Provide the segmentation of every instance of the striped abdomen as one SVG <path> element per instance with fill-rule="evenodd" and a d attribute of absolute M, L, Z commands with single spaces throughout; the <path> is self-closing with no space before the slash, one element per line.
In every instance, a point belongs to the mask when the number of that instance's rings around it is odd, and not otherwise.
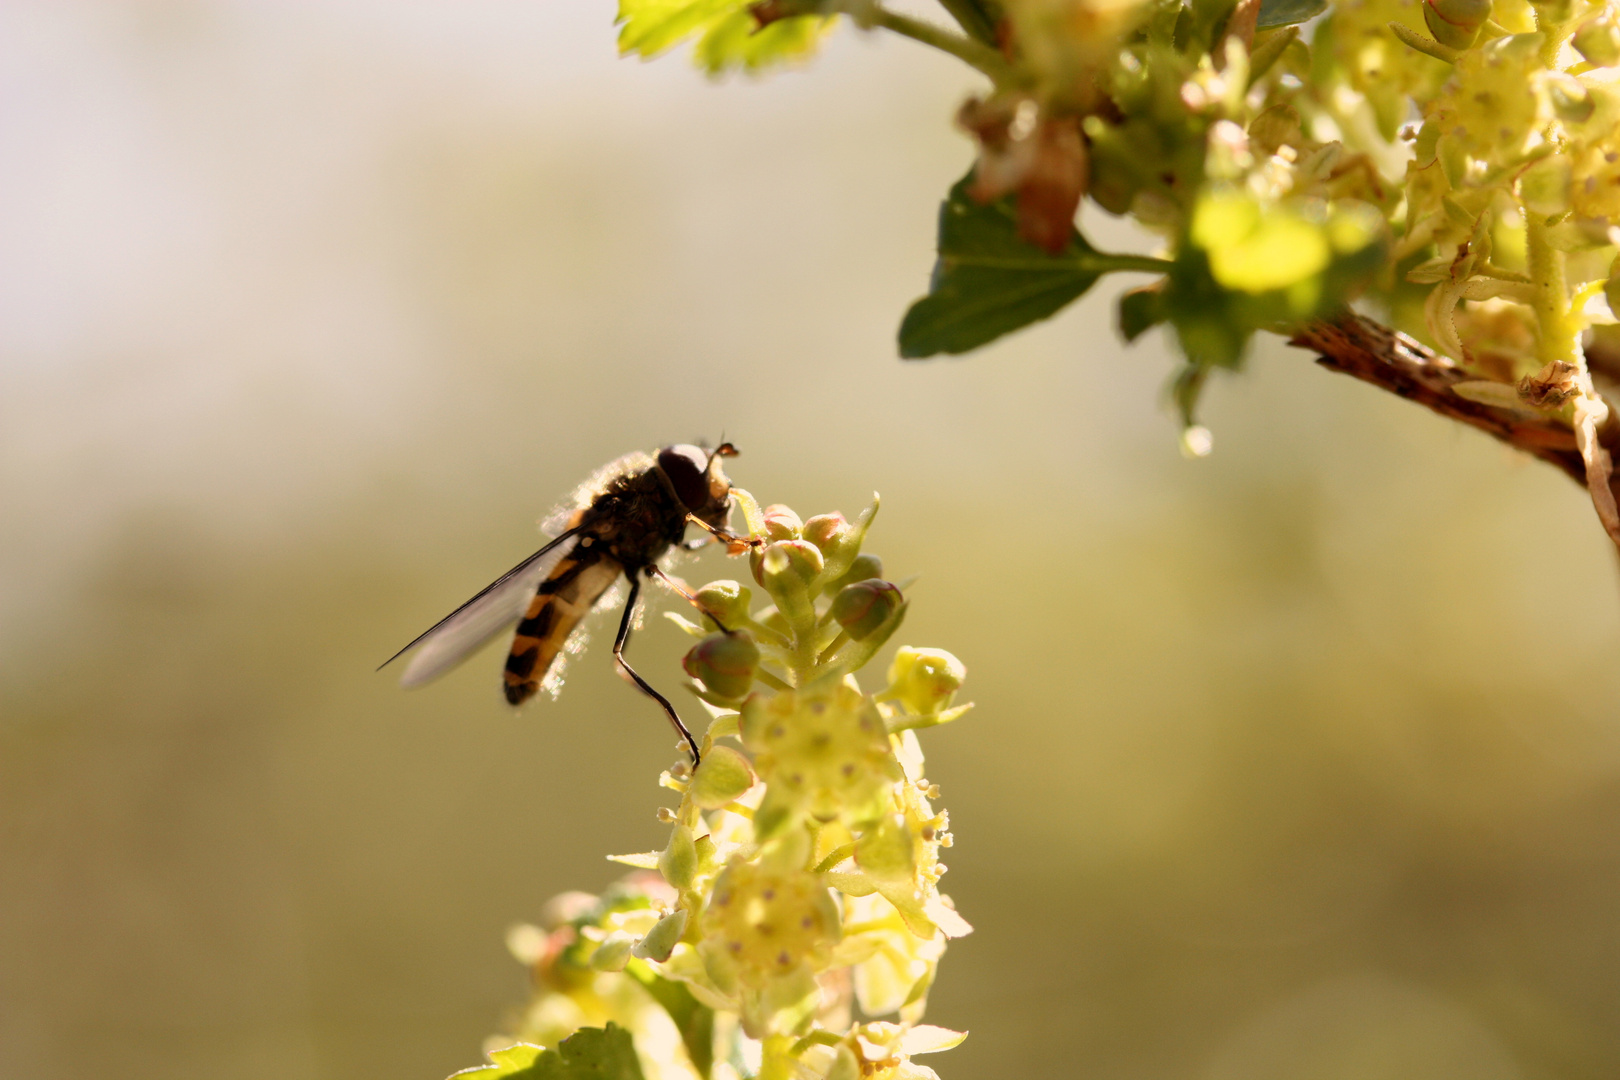
<path fill-rule="evenodd" d="M 618 562 L 605 556 L 591 557 L 590 551 L 577 551 L 559 562 L 539 587 L 519 624 L 505 666 L 503 687 L 509 704 L 518 705 L 534 695 L 559 657 L 569 636 L 602 595 L 610 588 L 624 571 Z"/>

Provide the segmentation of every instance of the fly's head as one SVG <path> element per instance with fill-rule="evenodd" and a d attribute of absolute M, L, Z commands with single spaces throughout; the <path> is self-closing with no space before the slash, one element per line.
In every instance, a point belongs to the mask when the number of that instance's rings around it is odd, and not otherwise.
<path fill-rule="evenodd" d="M 697 445 L 679 444 L 663 448 L 657 455 L 657 467 L 667 480 L 676 497 L 685 509 L 700 521 L 718 530 L 725 530 L 731 507 L 731 485 L 722 468 L 722 458 L 737 456 L 738 451 L 728 442 L 711 451 Z"/>

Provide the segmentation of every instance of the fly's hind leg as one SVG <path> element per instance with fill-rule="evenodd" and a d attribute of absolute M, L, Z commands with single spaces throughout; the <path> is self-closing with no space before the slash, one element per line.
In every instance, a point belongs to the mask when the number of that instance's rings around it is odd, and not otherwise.
<path fill-rule="evenodd" d="M 692 756 L 694 771 L 700 762 L 699 748 L 693 736 L 678 716 L 671 703 L 642 678 L 625 660 L 623 653 L 628 641 L 634 620 L 641 584 L 641 580 L 633 570 L 627 574 L 630 580 L 630 588 L 613 649 L 616 663 L 643 693 L 657 701 L 664 711 L 669 721 L 686 743 Z"/>

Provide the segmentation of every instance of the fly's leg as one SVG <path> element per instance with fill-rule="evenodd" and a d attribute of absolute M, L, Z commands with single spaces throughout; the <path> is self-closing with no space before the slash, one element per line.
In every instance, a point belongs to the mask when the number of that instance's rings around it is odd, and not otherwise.
<path fill-rule="evenodd" d="M 648 574 L 656 577 L 669 588 L 688 602 L 716 624 L 720 631 L 729 635 L 731 632 L 680 580 L 671 577 L 655 565 L 648 568 Z"/>
<path fill-rule="evenodd" d="M 726 545 L 728 555 L 738 555 L 764 544 L 765 540 L 755 537 L 740 537 L 715 527 L 700 519 L 694 514 L 688 513 L 686 520 L 710 534 L 712 538 Z M 687 550 L 696 550 L 694 547 Z"/>
<path fill-rule="evenodd" d="M 657 701 L 667 715 L 668 720 L 687 744 L 693 759 L 694 771 L 700 762 L 699 746 L 690 732 L 679 718 L 671 703 L 642 678 L 624 659 L 623 653 L 629 638 L 636 610 L 641 582 L 633 571 L 627 574 L 631 584 L 613 649 L 616 663 L 643 693 Z"/>

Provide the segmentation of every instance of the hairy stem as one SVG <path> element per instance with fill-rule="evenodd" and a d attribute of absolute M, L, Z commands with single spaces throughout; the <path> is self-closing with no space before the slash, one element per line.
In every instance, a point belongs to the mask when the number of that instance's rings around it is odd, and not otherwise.
<path fill-rule="evenodd" d="M 1544 363 L 1555 361 L 1579 363 L 1575 332 L 1569 324 L 1569 299 L 1565 273 L 1565 255 L 1549 244 L 1547 224 L 1532 217 L 1527 223 L 1527 262 L 1533 292 L 1532 305 L 1540 332 L 1538 336 L 1538 358 Z"/>

